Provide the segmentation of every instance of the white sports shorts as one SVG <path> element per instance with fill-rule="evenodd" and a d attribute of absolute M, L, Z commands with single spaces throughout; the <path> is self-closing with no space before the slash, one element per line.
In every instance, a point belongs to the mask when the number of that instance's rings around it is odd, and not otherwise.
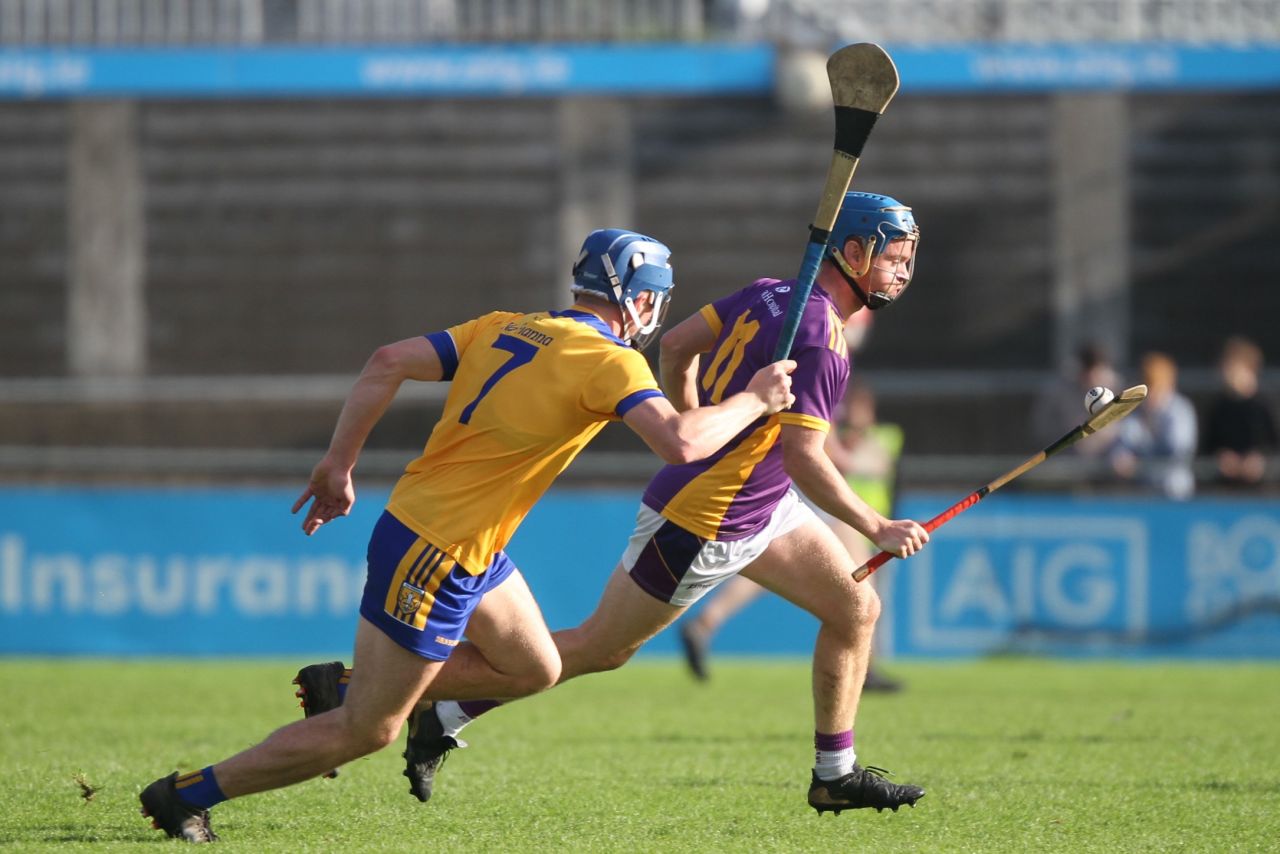
<path fill-rule="evenodd" d="M 794 489 L 790 489 L 779 503 L 766 524 L 758 531 L 743 539 L 727 541 L 708 540 L 687 531 L 645 505 L 641 505 L 634 530 L 622 559 L 623 567 L 640 587 L 655 598 L 673 605 L 687 607 L 758 558 L 773 541 L 810 521 L 819 521 L 813 511 L 800 500 Z"/>

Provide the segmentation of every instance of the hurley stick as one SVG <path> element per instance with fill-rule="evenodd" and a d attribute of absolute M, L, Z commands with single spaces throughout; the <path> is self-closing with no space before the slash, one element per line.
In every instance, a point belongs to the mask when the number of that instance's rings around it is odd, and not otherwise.
<path fill-rule="evenodd" d="M 797 281 L 774 354 L 775 361 L 788 356 L 823 257 L 823 253 L 866 142 L 877 119 L 884 111 L 898 90 L 899 80 L 895 65 L 887 53 L 876 44 L 860 43 L 842 48 L 828 58 L 827 68 L 835 109 L 836 129 L 833 155 L 822 196 L 814 219 Z"/>
<path fill-rule="evenodd" d="M 1108 425 L 1129 415 L 1146 397 L 1148 388 L 1144 385 L 1137 385 L 1123 391 L 1095 415 L 1014 469 L 976 490 L 923 525 L 930 533 L 991 493 L 1035 467 L 1049 457 Z M 881 551 L 856 570 L 853 574 L 855 581 L 862 581 L 896 555 Z"/>

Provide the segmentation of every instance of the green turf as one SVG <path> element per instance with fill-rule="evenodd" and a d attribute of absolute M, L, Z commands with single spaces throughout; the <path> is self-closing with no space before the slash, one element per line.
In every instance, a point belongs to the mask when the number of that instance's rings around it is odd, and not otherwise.
<path fill-rule="evenodd" d="M 720 660 L 710 685 L 696 685 L 672 662 L 638 662 L 617 673 L 584 679 L 488 716 L 467 730 L 472 747 L 451 756 L 429 807 L 408 796 L 397 747 L 347 767 L 337 781 L 317 781 L 219 806 L 214 823 L 226 851 L 583 851 L 1168 852 L 1275 851 L 1280 841 L 1280 669 L 1273 665 L 1094 664 L 1023 660 L 896 666 L 891 671 L 910 682 L 905 694 L 866 698 L 858 727 L 859 756 L 929 790 L 917 808 L 896 814 L 861 811 L 819 818 L 804 802 L 812 756 L 807 664 Z M 298 714 L 288 684 L 297 663 L 143 663 L 0 660 L 4 702 L 0 717 L 0 844 L 12 850 L 156 850 L 167 842 L 138 815 L 136 795 L 143 784 L 172 770 L 198 768 L 245 746 Z M 101 790 L 85 802 L 75 775 Z"/>

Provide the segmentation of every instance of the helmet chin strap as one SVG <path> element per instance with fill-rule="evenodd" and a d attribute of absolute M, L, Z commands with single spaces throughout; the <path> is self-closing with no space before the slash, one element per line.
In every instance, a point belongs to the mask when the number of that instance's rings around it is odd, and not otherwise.
<path fill-rule="evenodd" d="M 879 292 L 873 292 L 869 294 L 860 286 L 856 280 L 854 271 L 835 247 L 829 247 L 829 257 L 833 260 L 838 271 L 862 303 L 868 310 L 875 311 L 892 304 L 893 299 Z"/>

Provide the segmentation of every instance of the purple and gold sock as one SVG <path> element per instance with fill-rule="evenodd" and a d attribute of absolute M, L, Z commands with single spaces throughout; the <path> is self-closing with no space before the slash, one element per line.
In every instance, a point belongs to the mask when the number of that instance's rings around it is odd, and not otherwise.
<path fill-rule="evenodd" d="M 474 700 L 472 701 L 460 701 L 458 704 L 461 711 L 468 719 L 473 719 L 501 705 L 502 701 L 490 700 Z"/>
<path fill-rule="evenodd" d="M 815 760 L 814 773 L 820 780 L 833 780 L 851 773 L 856 758 L 854 750 L 854 734 L 852 729 L 839 733 L 829 734 L 815 731 Z"/>
<path fill-rule="evenodd" d="M 442 727 L 444 734 L 455 738 L 461 730 L 475 718 L 501 705 L 501 701 L 489 700 L 473 700 L 471 701 L 442 701 L 434 703 L 434 711 Z"/>

